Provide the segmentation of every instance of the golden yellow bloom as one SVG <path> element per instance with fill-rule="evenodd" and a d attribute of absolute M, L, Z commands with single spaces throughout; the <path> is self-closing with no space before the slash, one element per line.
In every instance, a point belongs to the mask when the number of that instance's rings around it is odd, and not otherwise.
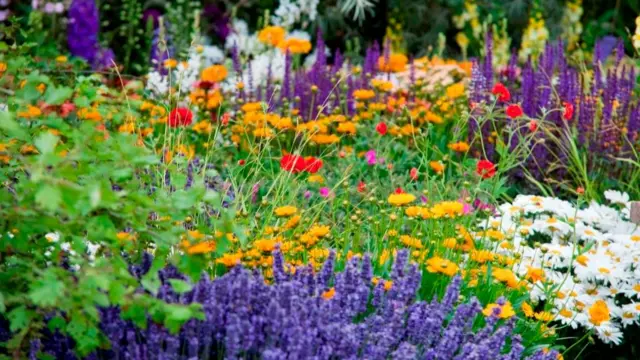
<path fill-rule="evenodd" d="M 213 65 L 206 68 L 202 71 L 201 77 L 203 81 L 217 83 L 223 81 L 227 76 L 227 70 L 225 66 L 221 65 Z"/>
<path fill-rule="evenodd" d="M 408 62 L 408 58 L 403 54 L 393 53 L 388 56 L 388 61 L 384 56 L 380 56 L 378 60 L 378 66 L 380 71 L 387 72 L 399 72 L 404 71 L 406 66 Z"/>
<path fill-rule="evenodd" d="M 462 153 L 468 151 L 470 147 L 466 142 L 464 142 L 460 141 L 462 142 L 451 143 L 447 146 L 453 151 Z"/>
<path fill-rule="evenodd" d="M 308 54 L 311 50 L 312 46 L 309 40 L 296 38 L 290 38 L 280 41 L 278 46 L 284 54 L 288 50 L 292 54 Z"/>
<path fill-rule="evenodd" d="M 424 248 L 420 240 L 416 238 L 406 235 L 401 235 L 399 241 L 404 245 L 410 248 L 420 249 Z"/>
<path fill-rule="evenodd" d="M 258 40 L 263 43 L 269 45 L 273 46 L 277 46 L 280 42 L 284 40 L 286 33 L 285 29 L 279 26 L 268 26 L 261 30 L 258 34 Z"/>
<path fill-rule="evenodd" d="M 55 58 L 55 60 L 56 62 L 61 63 L 66 63 L 68 60 L 67 56 L 61 55 L 60 55 Z"/>
<path fill-rule="evenodd" d="M 312 235 L 313 236 L 319 237 L 323 237 L 329 234 L 330 230 L 330 227 L 326 225 L 313 225 L 309 231 L 308 233 Z"/>
<path fill-rule="evenodd" d="M 405 209 L 405 215 L 409 216 L 410 217 L 420 217 L 423 219 L 427 219 L 431 217 L 431 214 L 428 208 L 419 206 L 410 206 Z"/>
<path fill-rule="evenodd" d="M 193 125 L 192 129 L 196 132 L 200 134 L 208 134 L 212 132 L 213 131 L 213 127 L 210 121 L 206 120 L 203 120 Z"/>
<path fill-rule="evenodd" d="M 521 308 L 526 317 L 532 317 L 534 316 L 534 312 L 532 306 L 526 302 L 523 302 L 521 306 Z"/>
<path fill-rule="evenodd" d="M 353 92 L 353 97 L 357 100 L 364 101 L 369 100 L 375 97 L 375 93 L 373 90 L 363 89 L 358 89 Z"/>
<path fill-rule="evenodd" d="M 356 133 L 356 125 L 352 122 L 343 122 L 338 125 L 337 129 L 336 129 L 338 133 L 353 135 L 357 134 Z"/>
<path fill-rule="evenodd" d="M 263 252 L 271 252 L 276 249 L 275 248 L 278 242 L 274 239 L 259 239 L 261 240 L 256 240 L 253 245 L 257 249 Z"/>
<path fill-rule="evenodd" d="M 191 255 L 198 254 L 204 254 L 214 252 L 216 248 L 216 245 L 215 241 L 206 241 L 193 245 L 191 245 L 186 248 L 186 252 Z"/>
<path fill-rule="evenodd" d="M 38 107 L 30 105 L 29 104 L 26 111 L 21 111 L 17 113 L 18 118 L 19 117 L 26 118 L 33 118 L 42 115 L 42 111 Z"/>
<path fill-rule="evenodd" d="M 443 161 L 430 161 L 429 166 L 430 164 L 431 169 L 435 171 L 438 174 L 442 174 L 444 171 L 445 169 L 445 165 L 441 162 Z"/>
<path fill-rule="evenodd" d="M 226 266 L 227 267 L 232 267 L 240 263 L 242 258 L 242 253 L 225 253 L 223 256 L 216 260 L 216 263 L 222 264 Z"/>
<path fill-rule="evenodd" d="M 395 206 L 400 206 L 408 204 L 414 201 L 415 201 L 416 197 L 414 195 L 406 193 L 402 193 L 398 194 L 396 193 L 392 193 L 394 194 L 389 195 L 388 200 L 389 203 Z"/>
<path fill-rule="evenodd" d="M 209 110 L 219 107 L 223 100 L 222 94 L 219 90 L 215 90 L 215 91 L 209 93 L 207 100 L 207 104 L 206 105 Z"/>
<path fill-rule="evenodd" d="M 324 183 L 324 179 L 322 175 L 318 174 L 312 174 L 307 179 L 309 183 L 317 183 L 322 184 Z"/>
<path fill-rule="evenodd" d="M 337 135 L 331 134 L 330 135 L 324 134 L 318 134 L 311 136 L 310 140 L 315 143 L 319 145 L 323 145 L 332 144 L 336 143 L 340 141 L 340 139 Z"/>
<path fill-rule="evenodd" d="M 483 310 L 483 314 L 488 317 L 492 315 L 495 308 L 499 308 L 500 310 L 498 317 L 502 319 L 507 319 L 515 315 L 515 312 L 510 302 L 508 300 L 504 305 L 500 306 L 499 304 L 491 303 L 493 304 L 488 304 L 486 308 Z"/>
<path fill-rule="evenodd" d="M 601 300 L 597 300 L 588 310 L 590 318 L 589 317 L 590 322 L 597 326 L 606 321 L 610 321 L 610 312 L 608 306 L 605 301 Z"/>
<path fill-rule="evenodd" d="M 542 322 L 548 322 L 554 319 L 554 315 L 551 313 L 546 311 L 542 311 L 534 314 L 535 319 Z"/>
<path fill-rule="evenodd" d="M 493 277 L 500 282 L 505 283 L 508 287 L 515 288 L 518 286 L 518 281 L 512 271 L 508 269 L 498 268 L 493 268 L 492 273 Z"/>
<path fill-rule="evenodd" d="M 427 266 L 427 270 L 432 273 L 439 273 L 444 274 L 451 277 L 457 273 L 459 269 L 457 265 L 449 260 L 436 256 L 431 258 L 426 261 Z"/>
<path fill-rule="evenodd" d="M 262 110 L 263 108 L 263 103 L 261 102 L 248 102 L 241 107 L 241 109 L 244 113 L 257 112 Z"/>
<path fill-rule="evenodd" d="M 118 131 L 121 133 L 126 133 L 131 134 L 135 132 L 135 124 L 132 122 L 126 122 L 126 123 L 120 126 L 119 125 Z"/>
<path fill-rule="evenodd" d="M 175 59 L 166 59 L 164 62 L 164 68 L 169 69 L 173 69 L 177 67 L 178 63 L 179 62 Z"/>
<path fill-rule="evenodd" d="M 460 83 L 453 84 L 446 88 L 446 96 L 451 99 L 455 99 L 459 97 L 464 95 L 465 87 L 464 89 L 464 84 Z"/>
<path fill-rule="evenodd" d="M 492 252 L 487 250 L 473 250 L 470 256 L 473 261 L 483 264 L 487 262 L 494 261 L 496 255 Z"/>
<path fill-rule="evenodd" d="M 456 201 L 444 201 L 434 205 L 430 210 L 430 211 L 434 218 L 449 217 L 455 217 L 463 214 L 464 209 L 464 205 L 460 202 Z"/>
<path fill-rule="evenodd" d="M 6 71 L 7 69 L 7 64 L 4 62 L 0 62 L 0 75 Z"/>
<path fill-rule="evenodd" d="M 77 113 L 78 118 L 83 120 L 98 121 L 102 120 L 102 116 L 97 109 L 93 108 L 81 108 Z"/>
<path fill-rule="evenodd" d="M 267 127 L 260 127 L 262 128 L 258 128 L 253 131 L 253 135 L 257 138 L 270 138 L 274 135 L 273 130 Z"/>
<path fill-rule="evenodd" d="M 285 229 L 291 229 L 297 226 L 300 221 L 301 217 L 300 215 L 295 215 L 291 217 L 284 226 Z"/>
<path fill-rule="evenodd" d="M 283 206 L 275 209 L 274 212 L 276 216 L 283 217 L 287 217 L 292 215 L 296 213 L 297 212 L 297 208 L 293 206 Z"/>
<path fill-rule="evenodd" d="M 394 84 L 389 81 L 387 81 L 379 79 L 372 79 L 371 81 L 371 85 L 380 91 L 387 92 L 391 91 L 393 89 L 393 85 Z"/>
<path fill-rule="evenodd" d="M 541 268 L 528 267 L 527 274 L 526 272 L 525 278 L 531 282 L 535 282 L 544 280 L 544 270 Z"/>

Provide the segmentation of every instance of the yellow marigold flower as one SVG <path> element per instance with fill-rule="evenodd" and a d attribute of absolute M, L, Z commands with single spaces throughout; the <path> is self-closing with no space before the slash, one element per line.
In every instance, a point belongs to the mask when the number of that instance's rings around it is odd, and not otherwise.
<path fill-rule="evenodd" d="M 532 317 L 534 316 L 534 312 L 532 306 L 526 302 L 523 302 L 521 306 L 521 308 L 526 317 Z"/>
<path fill-rule="evenodd" d="M 253 135 L 257 138 L 269 138 L 273 136 L 274 134 L 272 130 L 270 128 L 266 127 L 260 127 L 262 128 L 258 128 L 253 131 Z"/>
<path fill-rule="evenodd" d="M 211 110 L 216 108 L 219 107 L 223 100 L 222 93 L 218 90 L 213 91 L 215 92 L 210 92 L 207 99 L 207 109 Z"/>
<path fill-rule="evenodd" d="M 310 229 L 308 233 L 314 236 L 319 237 L 323 237 L 329 234 L 330 230 L 330 227 L 326 225 L 313 225 Z"/>
<path fill-rule="evenodd" d="M 206 120 L 203 120 L 193 125 L 192 129 L 196 132 L 200 134 L 208 134 L 212 132 L 213 131 L 213 127 L 210 121 Z"/>
<path fill-rule="evenodd" d="M 544 280 L 544 270 L 541 268 L 528 267 L 527 274 L 526 272 L 525 278 L 531 282 L 535 282 Z"/>
<path fill-rule="evenodd" d="M 278 46 L 284 54 L 288 50 L 292 54 L 306 54 L 310 52 L 312 47 L 310 40 L 295 38 L 290 38 L 280 41 Z"/>
<path fill-rule="evenodd" d="M 486 250 L 473 250 L 470 256 L 473 261 L 483 264 L 487 262 L 493 261 L 495 259 L 495 255 L 493 252 Z"/>
<path fill-rule="evenodd" d="M 242 253 L 225 253 L 223 256 L 216 260 L 216 263 L 222 264 L 226 266 L 227 267 L 232 267 L 240 263 L 242 258 Z"/>
<path fill-rule="evenodd" d="M 373 90 L 363 89 L 358 89 L 353 92 L 353 97 L 357 100 L 364 101 L 369 100 L 375 97 L 375 93 Z"/>
<path fill-rule="evenodd" d="M 444 121 L 442 117 L 438 115 L 433 112 L 429 111 L 426 115 L 426 120 L 429 122 L 436 124 L 442 124 Z"/>
<path fill-rule="evenodd" d="M 206 68 L 202 71 L 201 76 L 202 80 L 208 82 L 216 83 L 220 82 L 226 78 L 228 73 L 226 67 L 223 65 L 213 65 Z"/>
<path fill-rule="evenodd" d="M 27 118 L 33 118 L 42 115 L 42 113 L 41 109 L 35 106 L 29 105 L 26 111 L 22 111 L 17 113 L 18 117 Z"/>
<path fill-rule="evenodd" d="M 454 217 L 462 215 L 464 211 L 464 206 L 461 202 L 455 201 L 444 201 L 434 205 L 430 210 L 434 218 L 449 217 Z"/>
<path fill-rule="evenodd" d="M 421 249 L 424 247 L 423 246 L 420 240 L 416 238 L 407 235 L 404 235 L 400 236 L 400 242 L 404 245 L 408 247 L 417 249 Z"/>
<path fill-rule="evenodd" d="M 336 143 L 340 141 L 339 137 L 333 134 L 328 135 L 324 134 L 318 134 L 310 136 L 312 137 L 309 139 L 319 145 L 323 145 L 332 144 Z"/>
<path fill-rule="evenodd" d="M 536 312 L 534 315 L 535 319 L 542 322 L 548 322 L 554 319 L 554 315 L 551 313 L 546 311 L 542 311 L 540 312 Z"/>
<path fill-rule="evenodd" d="M 98 110 L 94 108 L 81 108 L 77 113 L 78 118 L 82 119 L 80 120 L 101 121 L 102 117 Z"/>
<path fill-rule="evenodd" d="M 257 249 L 264 252 L 272 252 L 275 248 L 278 242 L 274 239 L 259 239 L 261 240 L 256 240 L 253 245 Z"/>
<path fill-rule="evenodd" d="M 589 317 L 590 322 L 597 326 L 606 321 L 610 321 L 610 312 L 608 306 L 606 302 L 602 300 L 597 300 L 588 310 L 590 318 Z"/>
<path fill-rule="evenodd" d="M 67 56 L 61 55 L 60 55 L 55 58 L 55 60 L 56 62 L 61 63 L 66 63 L 68 60 Z"/>
<path fill-rule="evenodd" d="M 173 69 L 177 67 L 178 63 L 179 62 L 175 59 L 166 59 L 163 64 L 165 69 Z"/>
<path fill-rule="evenodd" d="M 33 146 L 28 144 L 24 144 L 20 149 L 20 153 L 24 155 L 33 154 L 37 154 L 39 153 L 37 149 Z"/>
<path fill-rule="evenodd" d="M 410 206 L 405 209 L 405 215 L 409 216 L 410 217 L 420 217 L 423 219 L 427 219 L 431 217 L 431 214 L 428 208 L 419 206 Z"/>
<path fill-rule="evenodd" d="M 216 244 L 215 241 L 206 241 L 194 245 L 188 246 L 186 250 L 187 253 L 192 255 L 197 254 L 205 254 L 209 253 L 214 252 L 216 248 Z"/>
<path fill-rule="evenodd" d="M 457 265 L 449 260 L 436 256 L 431 258 L 426 261 L 427 266 L 427 270 L 432 273 L 439 273 L 444 274 L 448 276 L 452 276 L 456 274 L 459 269 Z"/>
<path fill-rule="evenodd" d="M 285 29 L 279 26 L 268 26 L 261 30 L 258 34 L 258 40 L 263 43 L 269 45 L 273 46 L 277 46 L 284 38 L 286 33 Z"/>
<path fill-rule="evenodd" d="M 322 184 L 324 183 L 324 179 L 322 175 L 317 174 L 313 174 L 308 177 L 308 182 L 311 183 L 317 183 Z"/>
<path fill-rule="evenodd" d="M 378 60 L 378 66 L 380 71 L 387 72 L 399 72 L 404 71 L 406 66 L 408 62 L 408 58 L 403 54 L 393 53 L 388 56 L 388 59 L 385 59 L 385 56 L 380 56 Z"/>
<path fill-rule="evenodd" d="M 463 84 L 459 82 L 459 83 L 454 84 L 447 87 L 446 92 L 446 96 L 451 99 L 455 99 L 464 95 L 465 88 Z"/>
<path fill-rule="evenodd" d="M 319 237 L 315 236 L 314 235 L 309 233 L 305 233 L 300 236 L 299 241 L 304 245 L 308 247 L 314 246 L 319 240 Z"/>
<path fill-rule="evenodd" d="M 322 293 L 322 295 L 321 295 L 324 300 L 328 300 L 332 299 L 335 295 L 336 292 L 334 287 L 331 287 L 330 289 Z"/>
<path fill-rule="evenodd" d="M 454 238 L 448 238 L 444 240 L 443 245 L 445 247 L 451 249 L 455 249 L 457 246 L 457 240 Z"/>
<path fill-rule="evenodd" d="M 369 104 L 368 109 L 370 111 L 376 112 L 381 111 L 385 111 L 383 110 L 387 109 L 387 105 L 383 103 L 374 102 Z"/>
<path fill-rule="evenodd" d="M 470 147 L 466 142 L 461 142 L 463 141 L 459 142 L 451 143 L 447 146 L 453 151 L 462 153 L 468 151 Z"/>
<path fill-rule="evenodd" d="M 392 287 L 393 285 L 393 281 L 387 280 L 385 280 L 384 283 L 383 287 L 385 291 L 389 291 Z"/>
<path fill-rule="evenodd" d="M 119 125 L 118 131 L 121 133 L 126 133 L 131 134 L 135 132 L 135 124 L 132 122 L 126 122 L 126 123 L 120 126 Z"/>
<path fill-rule="evenodd" d="M 275 117 L 269 118 L 267 119 L 272 126 L 280 130 L 290 129 L 294 129 L 294 125 L 290 117 L 281 117 L 277 116 Z"/>
<path fill-rule="evenodd" d="M 296 207 L 292 206 L 283 206 L 275 209 L 274 212 L 277 216 L 282 217 L 287 217 L 292 215 L 296 213 L 298 209 Z"/>
<path fill-rule="evenodd" d="M 296 227 L 300 221 L 301 217 L 300 215 L 295 215 L 291 217 L 284 226 L 285 229 L 291 229 Z"/>
<path fill-rule="evenodd" d="M 498 268 L 493 268 L 492 273 L 493 277 L 500 282 L 505 283 L 508 287 L 512 288 L 516 288 L 518 285 L 518 281 L 512 271 L 508 269 Z"/>
<path fill-rule="evenodd" d="M 506 319 L 510 318 L 515 315 L 515 312 L 510 302 L 508 300 L 504 305 L 500 306 L 499 304 L 491 303 L 493 304 L 488 304 L 486 308 L 483 310 L 483 314 L 488 317 L 492 315 L 495 308 L 499 308 L 500 310 L 498 317 L 502 319 Z"/>
<path fill-rule="evenodd" d="M 356 133 L 356 127 L 354 123 L 352 122 L 343 122 L 338 124 L 337 131 L 339 133 L 353 135 L 357 134 Z"/>
<path fill-rule="evenodd" d="M 7 69 L 7 64 L 4 62 L 0 62 L 0 74 L 4 73 Z"/>
<path fill-rule="evenodd" d="M 372 86 L 380 91 L 387 92 L 391 91 L 393 88 L 393 83 L 380 79 L 375 79 L 375 78 L 371 80 L 371 84 Z"/>
<path fill-rule="evenodd" d="M 241 110 L 245 113 L 254 112 L 258 112 L 262 110 L 263 108 L 263 103 L 261 102 L 248 102 L 241 107 Z"/>
<path fill-rule="evenodd" d="M 118 240 L 123 241 L 135 240 L 135 237 L 131 234 L 127 232 L 122 231 L 117 233 L 116 236 Z"/>
<path fill-rule="evenodd" d="M 388 203 L 395 206 L 400 206 L 408 204 L 414 201 L 415 201 L 416 197 L 414 195 L 406 193 L 402 193 L 398 194 L 394 193 L 388 196 Z"/>
<path fill-rule="evenodd" d="M 435 171 L 438 174 L 442 174 L 445 169 L 445 165 L 441 162 L 443 161 L 430 161 L 429 166 L 430 164 L 431 169 Z"/>

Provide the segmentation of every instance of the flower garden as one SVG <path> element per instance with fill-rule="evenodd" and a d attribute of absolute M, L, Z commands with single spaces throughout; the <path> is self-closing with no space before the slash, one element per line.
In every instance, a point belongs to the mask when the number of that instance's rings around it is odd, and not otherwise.
<path fill-rule="evenodd" d="M 379 9 L 378 2 L 290 0 L 255 8 L 223 1 L 16 1 L 0 1 L 0 359 L 558 359 L 640 359 L 640 220 L 633 201 L 640 200 L 640 98 L 638 91 L 640 28 L 594 37 L 592 22 L 583 33 L 581 0 L 564 1 L 558 26 L 545 22 L 543 3 L 534 0 L 520 34 L 512 37 L 508 21 L 490 15 L 480 2 L 466 1 L 448 10 L 452 27 L 420 51 L 395 12 Z M 358 37 L 336 46 L 336 37 L 380 16 L 387 11 L 387 26 L 377 39 Z M 345 30 L 324 21 L 334 12 L 343 19 Z"/>

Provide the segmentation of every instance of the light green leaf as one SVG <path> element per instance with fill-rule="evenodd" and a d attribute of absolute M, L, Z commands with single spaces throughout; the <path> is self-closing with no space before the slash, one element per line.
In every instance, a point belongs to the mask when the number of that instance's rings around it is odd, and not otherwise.
<path fill-rule="evenodd" d="M 45 307 L 56 305 L 58 299 L 64 296 L 64 283 L 59 280 L 53 272 L 49 271 L 44 274 L 44 276 L 31 284 L 29 293 L 29 297 L 34 304 Z"/>
<path fill-rule="evenodd" d="M 53 186 L 46 184 L 40 188 L 36 194 L 35 201 L 42 207 L 48 210 L 53 211 L 57 210 L 62 200 L 62 195 L 58 187 Z"/>
<path fill-rule="evenodd" d="M 19 123 L 12 119 L 11 114 L 7 111 L 0 111 L 0 129 L 4 130 L 9 136 L 20 140 L 27 141 L 30 139 L 28 132 L 19 125 Z"/>
<path fill-rule="evenodd" d="M 193 287 L 192 285 L 182 280 L 176 279 L 169 279 L 170 284 L 171 284 L 174 291 L 179 294 L 185 293 L 191 291 Z"/>
<path fill-rule="evenodd" d="M 57 136 L 49 132 L 43 132 L 35 141 L 35 145 L 41 154 L 45 155 L 53 152 L 59 139 Z"/>
<path fill-rule="evenodd" d="M 52 88 L 48 89 L 45 100 L 46 103 L 52 105 L 59 105 L 63 103 L 72 96 L 73 92 L 72 88 L 61 86 L 63 87 Z"/>

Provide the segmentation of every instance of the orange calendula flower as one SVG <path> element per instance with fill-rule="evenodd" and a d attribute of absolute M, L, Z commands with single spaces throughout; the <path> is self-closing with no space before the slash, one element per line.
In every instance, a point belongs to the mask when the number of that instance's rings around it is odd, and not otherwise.
<path fill-rule="evenodd" d="M 209 253 L 214 252 L 216 248 L 216 244 L 215 241 L 206 241 L 194 245 L 190 245 L 186 248 L 186 252 L 191 255 L 200 254 L 205 254 Z"/>
<path fill-rule="evenodd" d="M 414 201 L 415 201 L 416 197 L 414 195 L 406 193 L 394 193 L 388 196 L 388 203 L 395 206 L 399 206 L 406 205 Z"/>
<path fill-rule="evenodd" d="M 454 142 L 456 143 L 451 143 L 447 146 L 453 151 L 462 153 L 468 151 L 470 147 L 468 143 L 464 142 Z"/>
<path fill-rule="evenodd" d="M 292 215 L 296 213 L 297 212 L 297 208 L 293 206 L 283 206 L 275 209 L 274 212 L 276 216 L 283 217 L 287 217 Z"/>
<path fill-rule="evenodd" d="M 201 77 L 203 81 L 209 82 L 216 83 L 220 82 L 226 78 L 228 73 L 226 67 L 222 65 L 213 65 L 206 68 L 202 71 Z"/>
<path fill-rule="evenodd" d="M 263 43 L 268 45 L 275 46 L 279 44 L 284 40 L 286 33 L 285 28 L 278 26 L 268 26 L 261 30 L 258 34 L 258 40 Z"/>
<path fill-rule="evenodd" d="M 322 293 L 322 295 L 321 295 L 324 300 L 328 300 L 332 299 L 335 295 L 336 292 L 334 287 L 333 287 L 328 290 Z"/>
<path fill-rule="evenodd" d="M 516 314 L 510 302 L 508 300 L 503 306 L 494 303 L 486 305 L 488 306 L 483 310 L 483 314 L 488 317 L 493 314 L 495 308 L 499 308 L 498 317 L 502 319 L 506 319 L 510 318 Z"/>
<path fill-rule="evenodd" d="M 380 56 L 378 60 L 378 66 L 381 71 L 388 72 L 399 72 L 404 71 L 408 62 L 408 58 L 404 54 L 394 53 L 388 56 L 388 60 L 385 56 Z"/>
<path fill-rule="evenodd" d="M 373 90 L 363 89 L 358 89 L 353 92 L 353 95 L 355 99 L 362 101 L 369 100 L 375 97 L 375 93 Z"/>
<path fill-rule="evenodd" d="M 436 256 L 431 258 L 426 261 L 427 267 L 427 271 L 434 273 L 440 273 L 448 276 L 452 276 L 456 274 L 459 269 L 457 265 L 449 260 Z"/>
<path fill-rule="evenodd" d="M 288 51 L 292 54 L 306 54 L 310 52 L 312 47 L 310 40 L 295 38 L 289 38 L 281 41 L 278 45 L 282 52 L 286 52 Z"/>
<path fill-rule="evenodd" d="M 18 117 L 27 118 L 33 118 L 42 115 L 42 113 L 41 109 L 35 106 L 29 105 L 26 111 L 21 111 L 17 113 Z"/>
<path fill-rule="evenodd" d="M 605 301 L 601 300 L 597 300 L 588 310 L 590 319 L 589 317 L 590 322 L 597 326 L 602 323 L 610 320 L 610 312 L 608 306 Z"/>
<path fill-rule="evenodd" d="M 431 169 L 435 171 L 438 174 L 442 174 L 444 171 L 445 169 L 445 165 L 441 162 L 443 161 L 430 161 L 429 166 L 430 164 Z"/>

